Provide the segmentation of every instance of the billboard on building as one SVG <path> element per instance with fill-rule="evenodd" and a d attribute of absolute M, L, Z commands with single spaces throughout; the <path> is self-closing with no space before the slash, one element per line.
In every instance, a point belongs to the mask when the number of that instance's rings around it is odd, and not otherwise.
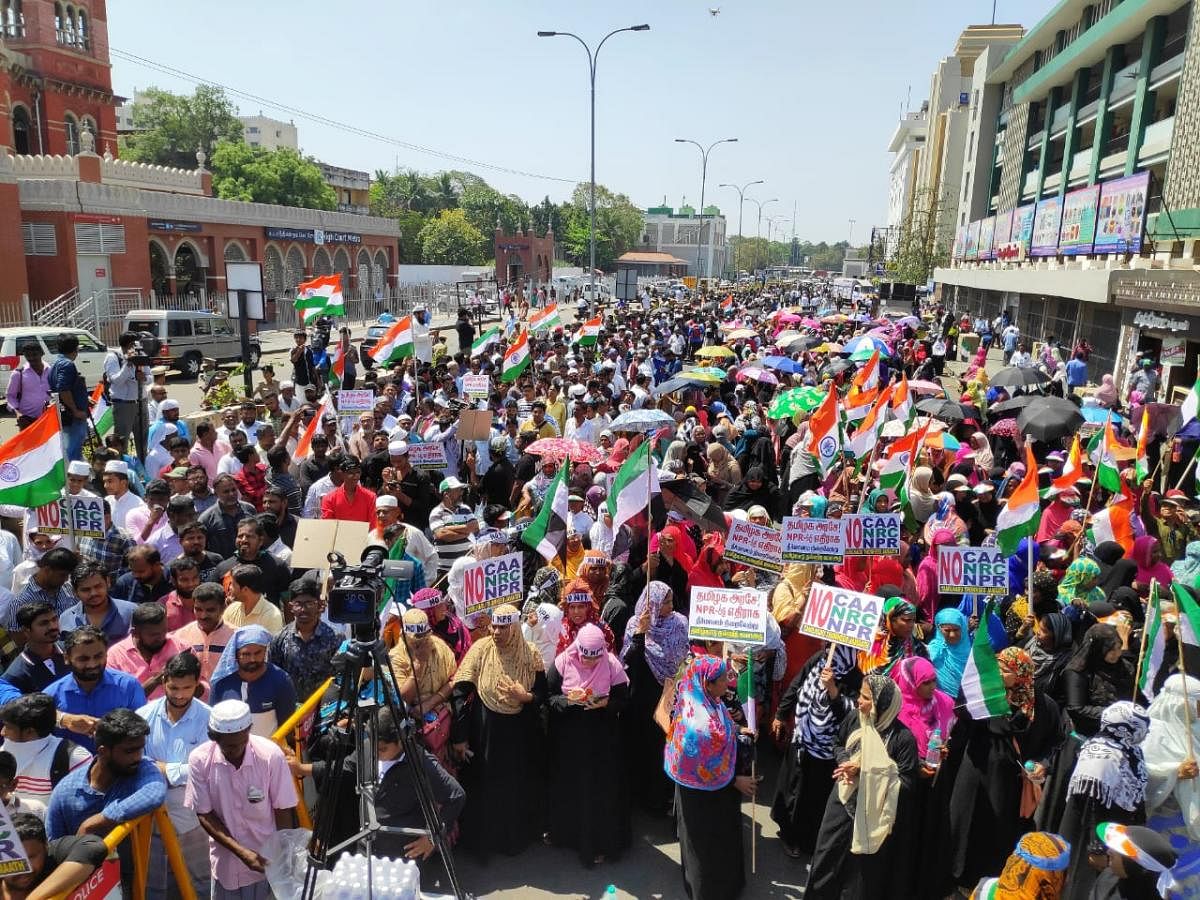
<path fill-rule="evenodd" d="M 1024 206 L 1018 207 L 1013 212 L 1012 228 L 1010 241 L 1022 244 L 1026 251 L 1030 248 L 1033 234 L 1036 209 L 1036 203 L 1031 203 Z"/>
<path fill-rule="evenodd" d="M 995 218 L 995 225 L 993 235 L 993 259 L 995 256 L 995 248 L 1012 240 L 1012 232 L 1014 213 L 1013 209 L 1009 211 L 997 214 Z"/>
<path fill-rule="evenodd" d="M 1094 253 L 1101 254 L 1137 253 L 1141 252 L 1145 220 L 1146 202 L 1148 197 L 1150 173 L 1146 171 L 1132 176 L 1106 182 L 1101 185 L 1094 245 Z"/>
<path fill-rule="evenodd" d="M 964 258 L 965 246 L 965 242 L 967 227 L 964 225 L 957 228 L 955 234 L 952 256 L 953 260 L 960 260 Z"/>
<path fill-rule="evenodd" d="M 1037 201 L 1029 247 L 1029 255 L 1034 257 L 1057 256 L 1058 248 L 1062 209 L 1062 202 L 1059 196 Z"/>
<path fill-rule="evenodd" d="M 1100 190 L 1100 185 L 1093 185 L 1067 193 L 1062 199 L 1062 210 L 1059 241 L 1059 253 L 1065 256 L 1091 254 L 1096 232 L 1096 211 Z"/>
<path fill-rule="evenodd" d="M 969 224 L 967 231 L 965 243 L 964 256 L 965 260 L 977 260 L 979 257 L 979 240 L 981 221 L 976 221 Z"/>
<path fill-rule="evenodd" d="M 993 240 L 996 222 L 996 216 L 991 216 L 981 221 L 979 238 L 978 257 L 981 260 L 993 260 L 995 257 Z"/>

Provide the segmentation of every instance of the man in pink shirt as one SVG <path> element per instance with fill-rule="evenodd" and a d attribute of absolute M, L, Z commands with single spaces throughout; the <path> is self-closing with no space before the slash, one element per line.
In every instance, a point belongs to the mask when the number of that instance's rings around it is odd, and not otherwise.
<path fill-rule="evenodd" d="M 205 422 L 198 425 L 196 430 L 197 438 L 190 452 L 188 459 L 193 465 L 198 465 L 205 469 L 210 484 L 214 482 L 219 474 L 218 467 L 220 460 L 231 452 L 230 446 L 223 441 L 219 440 L 216 428 L 211 423 Z"/>
<path fill-rule="evenodd" d="M 162 683 L 166 663 L 174 656 L 187 647 L 168 635 L 166 610 L 162 604 L 155 602 L 139 603 L 131 615 L 131 635 L 108 649 L 108 666 L 131 675 L 138 679 L 149 700 L 163 696 Z"/>
<path fill-rule="evenodd" d="M 201 680 L 207 690 L 211 685 L 212 674 L 227 644 L 232 640 L 235 630 L 223 622 L 223 615 L 226 604 L 225 592 L 220 584 L 210 582 L 199 585 L 194 591 L 192 598 L 192 610 L 195 620 L 172 632 L 170 636 L 186 649 L 190 649 L 201 661 Z"/>
<path fill-rule="evenodd" d="M 298 800 L 288 764 L 281 748 L 269 739 L 250 734 L 252 715 L 246 702 L 231 699 L 215 704 L 209 713 L 208 740 L 190 753 L 184 805 L 196 813 L 202 827 L 210 838 L 210 862 L 214 879 L 212 897 L 269 897 L 265 884 L 265 860 L 261 853 L 264 843 L 275 831 L 294 827 L 294 815 Z"/>

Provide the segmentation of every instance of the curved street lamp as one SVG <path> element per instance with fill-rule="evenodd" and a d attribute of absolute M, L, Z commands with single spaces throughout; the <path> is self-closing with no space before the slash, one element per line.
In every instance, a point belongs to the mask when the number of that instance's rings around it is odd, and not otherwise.
<path fill-rule="evenodd" d="M 706 264 L 702 267 L 701 262 L 708 263 L 704 253 L 704 236 L 703 227 L 705 187 L 708 154 L 719 144 L 737 142 L 738 138 L 734 137 L 715 141 L 706 148 L 696 140 L 676 138 L 675 142 L 692 144 L 700 150 L 702 157 L 702 183 L 700 196 L 697 265 L 697 275 L 698 279 L 708 274 Z"/>

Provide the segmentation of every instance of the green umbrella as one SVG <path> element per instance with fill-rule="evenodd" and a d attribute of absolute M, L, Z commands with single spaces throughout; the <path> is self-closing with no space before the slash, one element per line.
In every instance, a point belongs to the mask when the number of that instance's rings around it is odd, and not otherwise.
<path fill-rule="evenodd" d="M 849 358 L 855 362 L 865 362 L 869 361 L 875 352 L 874 348 L 868 345 L 864 344 L 854 351 Z"/>
<path fill-rule="evenodd" d="M 802 387 L 791 389 L 777 396 L 768 410 L 768 417 L 774 419 L 786 418 L 801 412 L 809 412 L 821 405 L 825 398 L 825 393 L 822 389 L 815 387 Z"/>

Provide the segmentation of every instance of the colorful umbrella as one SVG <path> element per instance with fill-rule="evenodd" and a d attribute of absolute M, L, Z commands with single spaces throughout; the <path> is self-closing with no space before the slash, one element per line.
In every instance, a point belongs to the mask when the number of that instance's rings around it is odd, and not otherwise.
<path fill-rule="evenodd" d="M 593 465 L 602 462 L 608 458 L 608 452 L 589 443 L 567 438 L 543 438 L 533 442 L 526 451 L 533 455 L 544 456 L 559 460 L 569 457 L 573 462 L 585 462 Z"/>
<path fill-rule="evenodd" d="M 821 318 L 820 322 L 830 324 L 843 324 L 851 321 L 850 317 L 840 313 L 835 313 L 837 314 L 828 315 Z"/>
<path fill-rule="evenodd" d="M 863 349 L 867 349 L 867 359 L 872 353 L 877 350 L 882 354 L 886 354 L 890 353 L 888 345 L 880 338 L 869 335 L 865 335 L 853 338 L 845 343 L 844 347 L 844 351 L 852 354 L 852 359 L 854 354 Z"/>
<path fill-rule="evenodd" d="M 810 412 L 820 406 L 826 395 L 822 389 L 814 387 L 802 387 L 786 391 L 777 396 L 768 410 L 768 418 L 775 419 L 786 418 L 801 412 Z"/>
<path fill-rule="evenodd" d="M 758 332 L 749 328 L 740 328 L 732 330 L 725 334 L 725 341 L 747 340 L 752 339 L 758 336 Z"/>
<path fill-rule="evenodd" d="M 753 365 L 742 368 L 736 375 L 738 381 L 749 379 L 755 380 L 765 384 L 778 385 L 779 381 L 775 375 L 759 365 Z"/>
<path fill-rule="evenodd" d="M 711 345 L 702 347 L 696 351 L 696 357 L 701 358 L 711 358 L 736 357 L 736 353 L 727 347 L 716 345 Z"/>
<path fill-rule="evenodd" d="M 870 360 L 876 351 L 868 346 L 860 345 L 857 349 L 851 352 L 850 359 L 855 362 L 866 362 Z"/>
<path fill-rule="evenodd" d="M 806 317 L 801 320 L 800 324 L 805 327 L 812 328 L 821 328 L 822 322 L 810 317 Z"/>
<path fill-rule="evenodd" d="M 791 312 L 783 312 L 778 315 L 777 320 L 780 322 L 787 324 L 792 324 L 801 322 L 804 317 Z"/>
<path fill-rule="evenodd" d="M 679 373 L 681 377 L 697 377 L 712 380 L 723 381 L 727 374 L 725 370 L 714 366 L 705 366 L 687 367 Z"/>
<path fill-rule="evenodd" d="M 814 352 L 835 353 L 839 353 L 843 352 L 843 345 L 833 342 L 825 342 L 813 348 Z"/>
<path fill-rule="evenodd" d="M 949 451 L 957 451 L 961 446 L 959 441 L 947 432 L 941 431 L 931 433 L 927 435 L 924 442 L 927 447 Z"/>
<path fill-rule="evenodd" d="M 801 372 L 804 366 L 799 362 L 788 357 L 782 356 L 767 356 L 760 361 L 763 366 L 776 369 L 786 373 L 793 374 Z"/>
<path fill-rule="evenodd" d="M 933 382 L 921 380 L 908 381 L 908 386 L 911 391 L 918 394 L 925 394 L 936 395 L 945 393 L 944 388 L 940 385 Z"/>

